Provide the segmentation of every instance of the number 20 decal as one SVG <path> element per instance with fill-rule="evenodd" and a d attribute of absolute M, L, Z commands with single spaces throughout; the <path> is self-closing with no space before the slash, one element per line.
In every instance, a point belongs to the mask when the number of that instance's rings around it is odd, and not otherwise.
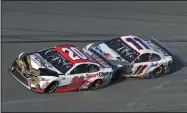
<path fill-rule="evenodd" d="M 88 58 L 76 48 L 74 47 L 70 47 L 70 49 L 68 48 L 62 48 L 62 50 L 63 52 L 68 51 L 68 53 L 69 57 L 73 60 L 86 59 Z M 75 54 L 76 54 L 76 55 L 75 56 Z"/>
<path fill-rule="evenodd" d="M 136 37 L 133 38 L 127 38 L 126 41 L 132 43 L 137 49 L 142 50 L 143 49 L 142 46 L 145 47 L 146 49 L 151 49 L 140 39 Z M 138 44 L 137 42 L 139 42 Z M 140 44 L 142 44 L 140 45 Z M 141 45 L 142 45 L 142 46 Z"/>
<path fill-rule="evenodd" d="M 144 71 L 145 68 L 146 70 L 147 65 L 139 65 L 136 70 L 133 74 L 134 75 L 138 75 Z"/>

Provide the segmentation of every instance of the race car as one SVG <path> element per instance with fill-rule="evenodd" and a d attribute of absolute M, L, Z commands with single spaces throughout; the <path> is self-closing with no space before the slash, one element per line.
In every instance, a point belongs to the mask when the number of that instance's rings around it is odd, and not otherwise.
<path fill-rule="evenodd" d="M 124 76 L 128 77 L 149 78 L 156 78 L 160 76 L 164 75 L 172 71 L 170 71 L 173 61 L 172 55 L 173 53 L 166 47 L 157 40 L 153 38 L 149 39 L 151 40 L 146 40 L 146 41 L 137 36 L 129 35 L 127 36 L 123 36 L 103 42 L 95 43 L 88 44 L 83 50 L 92 52 L 103 58 L 104 58 L 108 61 L 117 61 L 115 65 L 121 65 L 121 61 L 125 63 L 125 64 L 129 63 L 132 67 L 132 73 L 130 74 L 125 74 Z"/>
<path fill-rule="evenodd" d="M 105 86 L 109 84 L 111 80 L 113 72 L 112 68 L 106 64 L 100 59 L 100 62 L 94 59 L 90 56 L 82 51 L 81 49 L 76 46 L 67 44 L 68 45 L 60 45 L 53 47 L 44 49 L 36 52 L 28 53 L 22 52 L 16 59 L 11 66 L 9 70 L 10 74 L 18 81 L 27 88 L 39 93 L 43 93 L 62 92 L 70 91 L 89 90 L 94 90 Z"/>

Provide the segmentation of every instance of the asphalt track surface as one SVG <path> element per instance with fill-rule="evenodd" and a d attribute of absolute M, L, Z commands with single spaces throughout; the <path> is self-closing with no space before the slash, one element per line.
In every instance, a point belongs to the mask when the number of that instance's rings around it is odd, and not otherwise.
<path fill-rule="evenodd" d="M 2 4 L 2 84 L 2 111 L 62 111 L 113 111 L 187 111 L 187 70 L 186 65 L 187 49 L 187 2 L 161 2 L 157 1 L 151 2 L 146 1 L 142 2 L 135 1 L 131 2 L 127 1 L 122 2 L 88 2 L 82 1 L 76 2 L 58 1 L 54 2 L 50 1 L 45 2 L 43 1 L 36 2 L 32 1 L 7 2 L 3 1 Z M 175 69 L 173 74 L 150 80 L 136 79 L 128 79 L 124 81 L 96 91 L 88 91 L 46 94 L 42 95 L 28 90 L 11 77 L 7 71 L 12 62 L 21 51 L 30 52 L 53 46 L 60 44 L 70 43 L 82 47 L 93 41 L 105 40 L 128 34 L 139 35 L 145 39 L 152 36 L 160 40 L 172 50 L 175 54 Z"/>

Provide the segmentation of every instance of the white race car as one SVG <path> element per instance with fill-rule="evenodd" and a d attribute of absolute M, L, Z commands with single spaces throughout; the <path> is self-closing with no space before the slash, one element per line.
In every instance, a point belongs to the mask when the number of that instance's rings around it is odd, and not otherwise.
<path fill-rule="evenodd" d="M 127 36 L 123 36 L 103 42 L 99 43 L 92 43 L 86 46 L 83 50 L 92 52 L 99 55 L 101 57 L 107 59 L 107 61 L 125 61 L 132 65 L 132 72 L 131 74 L 127 74 L 124 76 L 129 77 L 149 78 L 155 78 L 170 72 L 170 68 L 173 62 L 172 55 L 172 53 L 156 39 L 152 38 L 151 39 L 146 41 L 136 36 L 129 35 Z M 113 65 L 121 65 L 121 63 L 117 63 L 117 62 Z"/>
<path fill-rule="evenodd" d="M 54 47 L 45 49 L 37 52 L 29 53 L 21 53 L 16 59 L 9 70 L 10 74 L 18 81 L 27 88 L 40 93 L 51 93 L 55 91 L 60 92 L 79 90 L 86 89 L 96 89 L 105 86 L 109 84 L 111 80 L 113 72 L 112 68 L 111 68 L 100 59 L 94 59 L 90 56 L 77 47 L 72 45 L 61 45 Z"/>

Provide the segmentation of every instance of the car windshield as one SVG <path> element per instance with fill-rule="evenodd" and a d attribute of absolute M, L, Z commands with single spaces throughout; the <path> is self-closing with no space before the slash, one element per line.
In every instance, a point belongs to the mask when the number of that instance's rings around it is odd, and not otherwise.
<path fill-rule="evenodd" d="M 71 63 L 67 60 L 61 55 L 57 52 L 56 51 L 55 49 L 51 48 L 52 49 L 47 49 L 39 52 L 40 55 L 50 63 L 57 69 L 63 73 L 64 74 L 72 67 Z"/>
<path fill-rule="evenodd" d="M 93 61 L 96 63 L 100 64 L 100 66 L 102 66 L 104 68 L 109 68 L 110 66 L 104 61 L 96 55 L 94 54 L 91 55 Z"/>
<path fill-rule="evenodd" d="M 105 42 L 106 45 L 112 49 L 117 53 L 124 59 L 130 63 L 136 59 L 139 55 L 139 53 L 135 50 L 129 46 L 120 38 L 116 38 Z"/>

